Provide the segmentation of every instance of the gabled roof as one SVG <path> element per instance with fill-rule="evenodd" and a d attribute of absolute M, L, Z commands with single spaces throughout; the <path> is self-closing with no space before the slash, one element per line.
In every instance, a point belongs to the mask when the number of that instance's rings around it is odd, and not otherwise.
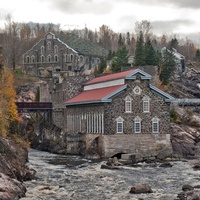
<path fill-rule="evenodd" d="M 118 86 L 113 86 L 105 88 L 101 88 L 97 89 L 83 91 L 83 92 L 65 102 L 66 106 L 71 105 L 85 104 L 92 103 L 109 102 L 111 102 L 111 100 L 110 98 L 115 95 L 124 90 L 127 86 L 125 85 L 116 85 Z"/>
<path fill-rule="evenodd" d="M 128 86 L 124 83 L 123 85 L 122 83 L 119 85 L 97 88 L 92 89 L 83 91 L 83 92 L 65 102 L 66 106 L 96 103 L 111 102 L 113 96 L 118 94 L 126 88 Z M 151 79 L 151 76 L 145 72 L 139 69 L 133 69 L 131 70 L 130 70 L 118 73 L 112 74 L 105 76 L 95 78 L 87 82 L 85 85 L 88 86 L 98 83 L 106 82 L 105 86 L 107 83 L 109 81 L 121 79 L 136 79 L 139 74 L 141 79 Z M 149 88 L 154 92 L 160 96 L 165 99 L 166 102 L 170 102 L 174 100 L 174 97 L 166 93 L 150 84 L 149 83 Z"/>
<path fill-rule="evenodd" d="M 98 56 L 103 57 L 107 57 L 108 53 L 109 53 L 108 50 L 102 47 L 97 43 L 78 37 L 78 35 L 71 33 L 60 33 L 58 36 L 60 39 L 61 40 L 68 45 L 81 54 L 86 55 Z"/>
<path fill-rule="evenodd" d="M 142 79 L 151 79 L 151 76 L 143 71 L 139 69 L 132 69 L 130 70 L 121 72 L 107 75 L 95 78 L 85 83 L 85 85 L 88 85 L 97 83 L 110 81 L 120 79 L 135 79 L 137 74 L 140 74 Z"/>
<path fill-rule="evenodd" d="M 165 98 L 167 100 L 165 101 L 171 102 L 169 101 L 173 101 L 176 99 L 170 95 L 166 93 L 154 86 L 150 84 L 149 85 L 150 89 L 152 90 L 159 95 Z"/>

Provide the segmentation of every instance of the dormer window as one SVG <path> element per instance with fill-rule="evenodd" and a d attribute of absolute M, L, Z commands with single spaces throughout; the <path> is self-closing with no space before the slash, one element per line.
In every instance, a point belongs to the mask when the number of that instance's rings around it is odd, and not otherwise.
<path fill-rule="evenodd" d="M 117 124 L 117 128 L 116 126 L 117 130 L 117 133 L 123 133 L 123 125 L 124 119 L 123 118 L 119 116 L 116 120 Z"/>
<path fill-rule="evenodd" d="M 132 98 L 129 96 L 128 95 L 125 99 L 125 113 L 131 113 L 132 111 Z"/>
<path fill-rule="evenodd" d="M 148 96 L 144 96 L 143 99 L 143 112 L 148 113 L 146 112 L 150 112 L 150 98 Z"/>

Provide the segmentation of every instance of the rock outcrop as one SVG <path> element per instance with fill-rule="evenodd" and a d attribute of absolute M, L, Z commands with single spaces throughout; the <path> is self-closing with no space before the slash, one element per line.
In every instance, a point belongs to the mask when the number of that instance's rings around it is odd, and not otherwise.
<path fill-rule="evenodd" d="M 3 200 L 17 200 L 20 198 L 25 196 L 26 189 L 22 182 L 25 180 L 29 180 L 35 177 L 35 170 L 31 169 L 29 169 L 26 165 L 27 160 L 28 162 L 28 150 L 25 146 L 23 142 L 13 138 L 12 139 L 8 138 L 1 138 L 0 136 L 0 199 Z"/>

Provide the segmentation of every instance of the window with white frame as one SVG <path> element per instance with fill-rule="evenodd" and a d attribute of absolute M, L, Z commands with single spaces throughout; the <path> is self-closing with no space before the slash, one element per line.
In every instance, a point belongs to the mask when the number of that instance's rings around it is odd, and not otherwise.
<path fill-rule="evenodd" d="M 51 62 L 51 55 L 48 55 L 47 60 L 49 62 Z"/>
<path fill-rule="evenodd" d="M 41 62 L 44 62 L 45 58 L 42 54 L 41 58 Z"/>
<path fill-rule="evenodd" d="M 74 58 L 74 55 L 72 53 L 70 56 L 70 62 L 73 62 Z"/>
<path fill-rule="evenodd" d="M 150 112 L 150 98 L 148 96 L 144 96 L 143 99 L 143 112 Z"/>
<path fill-rule="evenodd" d="M 141 118 L 137 116 L 134 120 L 134 129 L 135 133 L 141 133 Z"/>
<path fill-rule="evenodd" d="M 51 50 L 51 44 L 50 40 L 47 44 L 48 51 L 49 50 Z"/>
<path fill-rule="evenodd" d="M 30 57 L 28 56 L 26 57 L 27 63 L 30 63 Z"/>
<path fill-rule="evenodd" d="M 54 62 L 58 62 L 58 55 L 54 55 Z"/>
<path fill-rule="evenodd" d="M 116 120 L 117 124 L 117 133 L 123 133 L 123 125 L 124 119 L 122 117 L 118 117 Z"/>
<path fill-rule="evenodd" d="M 41 53 L 43 56 L 44 52 L 44 46 L 41 46 Z"/>
<path fill-rule="evenodd" d="M 85 58 L 81 55 L 80 57 L 79 55 L 79 61 L 82 62 L 83 62 L 83 58 Z"/>
<path fill-rule="evenodd" d="M 152 133 L 159 133 L 159 123 L 160 119 L 158 117 L 154 117 L 152 120 Z"/>
<path fill-rule="evenodd" d="M 127 113 L 131 113 L 132 111 L 132 98 L 129 96 L 128 95 L 125 99 L 125 112 Z"/>
<path fill-rule="evenodd" d="M 31 57 L 31 63 L 35 63 L 35 56 L 33 54 Z"/>
<path fill-rule="evenodd" d="M 65 62 L 69 61 L 68 60 L 68 55 L 66 53 L 64 57 L 65 57 Z"/>
<path fill-rule="evenodd" d="M 58 46 L 56 44 L 54 47 L 54 53 L 57 54 L 58 52 Z"/>

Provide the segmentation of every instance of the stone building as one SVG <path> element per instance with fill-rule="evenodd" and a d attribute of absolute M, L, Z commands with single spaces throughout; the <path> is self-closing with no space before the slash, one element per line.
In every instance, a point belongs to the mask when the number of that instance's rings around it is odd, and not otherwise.
<path fill-rule="evenodd" d="M 70 45 L 64 42 L 65 38 L 62 37 L 63 40 L 59 39 L 56 35 L 52 33 L 48 33 L 48 34 L 23 55 L 23 61 L 24 69 L 27 73 L 31 73 L 37 76 L 44 77 L 50 77 L 54 76 L 57 77 L 57 81 L 58 83 L 61 79 L 59 75 L 63 72 L 67 73 L 68 77 L 78 73 L 82 73 L 86 70 L 91 70 L 98 66 L 102 59 L 106 57 L 109 52 L 96 44 L 92 44 L 89 41 L 85 42 L 81 41 L 81 49 L 80 44 L 74 43 Z M 70 41 L 69 37 L 67 41 Z M 90 49 L 90 51 L 87 50 Z"/>
<path fill-rule="evenodd" d="M 170 134 L 170 117 L 169 113 L 170 109 L 170 103 L 174 98 L 168 94 L 150 84 L 151 76 L 145 72 L 139 69 L 131 69 L 131 70 L 95 78 L 85 83 L 84 86 L 83 91 L 65 102 L 66 108 L 65 121 L 68 133 L 76 133 L 80 132 L 88 134 L 106 135 L 123 134 Z"/>

